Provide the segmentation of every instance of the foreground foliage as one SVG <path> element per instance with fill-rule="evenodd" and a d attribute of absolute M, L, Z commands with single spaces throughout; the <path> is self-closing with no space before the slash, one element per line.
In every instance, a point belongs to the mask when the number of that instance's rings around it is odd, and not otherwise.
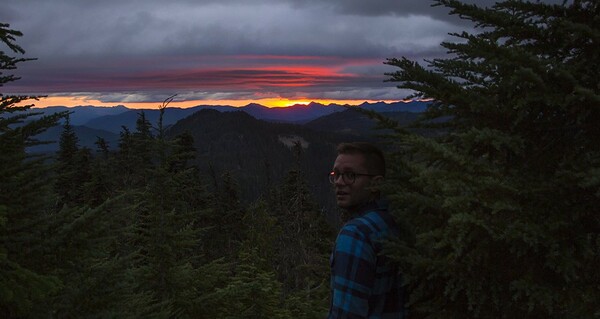
<path fill-rule="evenodd" d="M 600 71 L 600 4 L 596 1 L 571 1 L 561 6 L 517 1 L 503 1 L 488 9 L 451 0 L 438 0 L 437 4 L 451 7 L 452 13 L 472 21 L 480 28 L 476 34 L 465 33 L 455 34 L 459 41 L 441 45 L 449 50 L 451 57 L 429 61 L 427 68 L 407 59 L 390 59 L 386 62 L 401 69 L 388 75 L 403 88 L 414 89 L 416 97 L 436 100 L 420 125 L 440 129 L 442 136 L 431 140 L 398 130 L 396 151 L 389 190 L 398 209 L 398 216 L 415 236 L 393 247 L 391 254 L 402 263 L 411 291 L 411 308 L 415 318 L 599 318 L 600 276 L 597 269 L 600 264 L 600 158 L 600 87 L 597 82 Z"/>
<path fill-rule="evenodd" d="M 208 189 L 193 162 L 196 153 L 191 135 L 184 133 L 168 140 L 162 124 L 162 115 L 169 101 L 160 106 L 161 116 L 157 124 L 150 123 L 140 112 L 135 131 L 122 130 L 117 150 L 111 151 L 105 140 L 98 139 L 98 150 L 82 148 L 66 114 L 62 113 L 50 117 L 34 118 L 29 106 L 16 106 L 19 102 L 35 97 L 21 96 L 1 96 L 0 115 L 0 317 L 7 318 L 322 318 L 327 310 L 326 268 L 331 234 L 324 217 L 311 202 L 311 197 L 297 168 L 291 174 L 287 185 L 275 185 L 271 195 L 247 208 L 240 203 L 235 176 L 214 177 L 215 189 Z M 53 159 L 31 155 L 27 148 L 36 144 L 34 137 L 45 129 L 55 125 L 63 119 L 63 132 L 59 141 L 60 149 Z M 25 52 L 13 42 L 20 33 L 0 23 L 0 39 L 17 53 Z M 26 59 L 11 58 L 0 52 L 1 70 L 11 70 Z M 294 261 L 298 267 L 289 265 L 292 248 L 302 252 Z M 17 79 L 9 75 L 0 78 L 3 84 Z"/>
<path fill-rule="evenodd" d="M 26 154 L 26 148 L 38 143 L 34 137 L 48 128 L 55 125 L 61 115 L 42 118 L 36 121 L 27 121 L 29 117 L 36 114 L 27 111 L 32 105 L 15 106 L 15 104 L 37 98 L 32 96 L 0 94 L 0 251 L 0 314 L 6 317 L 18 317 L 27 315 L 46 301 L 48 297 L 61 288 L 61 281 L 44 266 L 47 256 L 43 238 L 48 234 L 50 220 L 54 217 L 50 210 L 52 200 L 51 191 L 48 186 L 49 170 L 43 163 L 44 159 Z M 16 69 L 18 63 L 27 61 L 31 59 L 12 57 L 0 50 L 0 86 L 19 79 L 10 74 L 5 74 L 6 70 Z M 10 29 L 8 24 L 0 24 L 0 41 L 16 54 L 24 54 L 24 50 L 15 43 L 15 37 L 21 36 L 20 32 Z"/>

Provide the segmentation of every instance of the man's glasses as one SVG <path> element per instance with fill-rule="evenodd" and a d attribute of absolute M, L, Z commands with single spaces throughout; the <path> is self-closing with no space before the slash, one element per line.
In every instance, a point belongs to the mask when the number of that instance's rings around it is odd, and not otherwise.
<path fill-rule="evenodd" d="M 342 173 L 338 173 L 334 171 L 333 171 L 329 173 L 329 180 L 331 184 L 335 184 L 336 181 L 341 177 L 345 184 L 353 184 L 355 181 L 357 176 L 376 176 L 378 175 L 370 174 L 363 174 L 351 172 Z"/>

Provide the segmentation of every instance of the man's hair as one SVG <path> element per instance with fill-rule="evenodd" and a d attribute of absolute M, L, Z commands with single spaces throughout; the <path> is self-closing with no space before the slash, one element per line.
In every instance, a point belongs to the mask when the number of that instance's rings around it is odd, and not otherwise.
<path fill-rule="evenodd" d="M 386 168 L 384 155 L 382 151 L 377 147 L 370 143 L 364 142 L 353 142 L 349 143 L 342 143 L 338 145 L 337 150 L 337 154 L 360 154 L 364 156 L 365 160 L 365 164 L 369 174 L 375 174 L 385 176 Z"/>

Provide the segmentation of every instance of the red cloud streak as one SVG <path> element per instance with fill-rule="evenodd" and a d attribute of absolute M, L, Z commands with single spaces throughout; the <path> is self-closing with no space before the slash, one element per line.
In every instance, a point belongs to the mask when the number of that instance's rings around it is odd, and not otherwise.
<path fill-rule="evenodd" d="M 153 67 L 146 61 L 131 61 L 130 72 L 122 61 L 115 61 L 103 68 L 94 65 L 87 68 L 79 64 L 76 70 L 65 68 L 47 73 L 39 74 L 33 72 L 7 88 L 10 92 L 46 93 L 69 92 L 102 92 L 151 91 L 160 89 L 183 90 L 207 90 L 211 91 L 262 90 L 311 87 L 337 87 L 358 86 L 366 82 L 381 83 L 380 73 L 374 76 L 361 76 L 342 71 L 347 67 L 374 64 L 381 64 L 381 60 L 325 57 L 249 56 L 238 56 L 234 57 L 206 57 L 202 59 L 197 57 L 185 59 L 186 63 L 181 63 L 182 58 L 156 59 Z"/>

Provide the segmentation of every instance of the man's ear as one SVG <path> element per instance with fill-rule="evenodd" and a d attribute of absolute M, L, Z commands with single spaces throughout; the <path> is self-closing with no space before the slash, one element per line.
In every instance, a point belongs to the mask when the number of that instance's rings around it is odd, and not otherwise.
<path fill-rule="evenodd" d="M 382 182 L 384 181 L 384 177 L 380 175 L 376 175 L 378 176 L 374 176 L 371 181 L 371 186 L 373 189 L 373 191 L 378 192 L 380 191 L 379 187 Z"/>

